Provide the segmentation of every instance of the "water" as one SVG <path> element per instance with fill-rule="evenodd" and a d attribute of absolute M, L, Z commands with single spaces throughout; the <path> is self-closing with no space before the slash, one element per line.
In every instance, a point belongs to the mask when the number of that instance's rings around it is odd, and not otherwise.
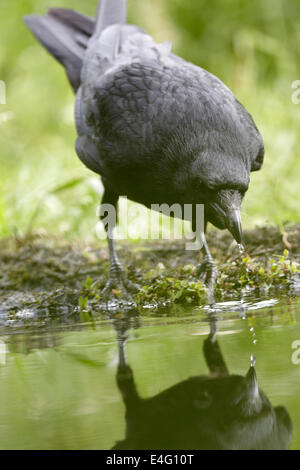
<path fill-rule="evenodd" d="M 238 448 L 266 446 L 283 447 L 290 441 L 289 448 L 300 449 L 300 304 L 298 299 L 252 299 L 219 303 L 212 307 L 154 312 L 149 311 L 142 319 L 133 311 L 126 314 L 93 318 L 78 311 L 67 317 L 48 316 L 37 318 L 28 310 L 20 311 L 13 320 L 2 319 L 0 343 L 0 449 L 88 449 L 135 448 L 151 441 L 150 447 L 185 448 L 212 447 Z M 125 406 L 130 431 L 126 439 Z M 256 385 L 255 370 L 259 387 L 269 399 L 259 393 Z"/>

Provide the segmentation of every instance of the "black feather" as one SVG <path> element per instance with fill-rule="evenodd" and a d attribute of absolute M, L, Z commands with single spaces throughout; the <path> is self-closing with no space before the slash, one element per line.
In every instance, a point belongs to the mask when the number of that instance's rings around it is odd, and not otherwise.
<path fill-rule="evenodd" d="M 70 9 L 58 8 L 52 8 L 48 10 L 48 15 L 55 18 L 63 23 L 68 26 L 72 26 L 75 30 L 80 31 L 89 37 L 93 34 L 95 26 L 95 19 L 88 17 Z"/>
<path fill-rule="evenodd" d="M 83 56 L 86 49 L 88 40 L 93 32 L 95 23 L 92 19 L 71 10 L 61 9 L 51 9 L 48 15 L 43 16 L 35 15 L 29 15 L 24 18 L 26 24 L 36 37 L 45 47 L 51 55 L 52 55 L 65 67 L 68 78 L 75 92 L 80 84 L 80 76 L 82 65 Z"/>

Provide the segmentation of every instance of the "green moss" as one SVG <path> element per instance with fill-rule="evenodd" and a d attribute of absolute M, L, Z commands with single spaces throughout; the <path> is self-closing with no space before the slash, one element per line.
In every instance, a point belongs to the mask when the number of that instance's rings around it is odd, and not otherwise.
<path fill-rule="evenodd" d="M 299 272 L 296 264 L 289 259 L 287 249 L 284 254 L 273 258 L 267 263 L 252 259 L 249 255 L 241 259 L 226 263 L 219 267 L 220 273 L 216 283 L 216 296 L 219 301 L 226 296 L 230 290 L 233 293 L 238 293 L 245 289 L 249 291 L 260 291 L 262 287 L 266 292 L 280 287 L 281 293 L 287 292 L 293 279 Z M 156 305 L 168 302 L 176 303 L 184 305 L 200 305 L 206 302 L 207 298 L 207 294 L 205 286 L 198 278 L 197 271 L 194 266 L 188 265 L 171 270 L 165 268 L 163 273 L 159 274 L 155 269 L 147 273 L 144 278 L 145 282 L 142 289 L 135 297 L 138 305 L 142 306 L 146 304 L 151 304 Z"/>
<path fill-rule="evenodd" d="M 21 240 L 8 239 L 0 245 L 0 259 L 2 268 L 0 272 L 0 283 L 2 287 L 0 294 L 0 313 L 10 315 L 12 319 L 20 311 L 25 309 L 50 316 L 71 314 L 89 315 L 102 314 L 105 309 L 104 299 L 101 293 L 107 281 L 110 266 L 103 249 L 100 256 L 93 246 L 86 247 L 72 246 L 61 244 L 61 240 L 35 237 Z M 228 250 L 229 245 L 226 233 L 215 232 L 210 244 L 219 270 L 215 288 L 216 301 L 228 300 L 249 293 L 259 297 L 263 295 L 290 296 L 292 283 L 299 285 L 299 249 L 296 243 L 299 239 L 300 227 L 292 227 L 287 231 L 294 251 L 288 252 L 277 238 L 281 231 L 265 228 L 260 232 L 249 232 L 245 235 L 253 242 L 247 244 L 250 254 L 242 256 L 234 250 Z M 149 243 L 129 248 L 125 244 L 120 250 L 119 257 L 127 268 L 129 280 L 140 285 L 142 289 L 131 298 L 143 312 L 152 311 L 163 306 L 174 306 L 184 308 L 207 304 L 207 293 L 205 285 L 197 273 L 195 253 L 186 251 L 182 242 Z M 121 304 L 126 298 L 121 287 L 112 290 L 112 296 Z M 274 250 L 269 246 L 274 244 Z"/>
<path fill-rule="evenodd" d="M 164 302 L 171 302 L 186 305 L 198 305 L 203 302 L 206 296 L 206 291 L 205 287 L 201 281 L 194 279 L 195 280 L 185 279 L 177 279 L 173 277 L 165 277 L 164 276 L 153 278 L 150 284 L 144 285 L 139 293 L 135 297 L 138 306 L 142 306 L 146 303 L 151 304 L 156 304 Z"/>

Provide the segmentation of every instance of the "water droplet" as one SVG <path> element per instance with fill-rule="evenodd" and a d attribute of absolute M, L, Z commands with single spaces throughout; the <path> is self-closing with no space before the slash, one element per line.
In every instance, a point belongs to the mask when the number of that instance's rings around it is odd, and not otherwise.
<path fill-rule="evenodd" d="M 250 363 L 252 367 L 254 367 L 256 363 L 256 361 L 255 356 L 251 354 L 250 357 Z"/>
<path fill-rule="evenodd" d="M 243 245 L 242 244 L 238 244 L 238 246 L 240 254 L 243 254 L 245 251 L 245 249 Z"/>
<path fill-rule="evenodd" d="M 253 344 L 256 344 L 257 342 L 257 340 L 255 338 L 253 341 Z"/>

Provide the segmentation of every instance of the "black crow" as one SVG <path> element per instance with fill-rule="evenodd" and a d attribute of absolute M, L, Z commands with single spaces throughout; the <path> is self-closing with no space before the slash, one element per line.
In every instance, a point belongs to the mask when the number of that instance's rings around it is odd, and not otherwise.
<path fill-rule="evenodd" d="M 216 339 L 216 327 L 213 321 L 211 325 L 211 332 L 205 341 L 203 350 L 206 364 L 209 370 L 209 375 L 200 375 L 188 378 L 149 398 L 141 398 L 136 387 L 133 372 L 126 360 L 125 343 L 128 336 L 125 319 L 115 323 L 119 345 L 119 362 L 117 374 L 117 383 L 123 398 L 126 412 L 126 437 L 114 446 L 114 450 L 129 449 L 266 449 L 288 449 L 292 438 L 293 425 L 287 410 L 282 406 L 273 407 L 265 393 L 259 389 L 255 370 L 252 364 L 245 376 L 230 374 L 225 362 L 219 345 Z"/>
<path fill-rule="evenodd" d="M 205 204 L 205 228 L 208 221 L 220 229 L 228 229 L 239 244 L 242 237 L 240 214 L 241 203 L 248 188 L 250 172 L 261 169 L 264 155 L 263 140 L 250 115 L 236 99 L 231 91 L 215 76 L 173 54 L 169 43 L 158 44 L 140 28 L 126 23 L 126 0 L 101 0 L 95 21 L 71 10 L 61 9 L 51 9 L 46 16 L 29 15 L 25 19 L 26 24 L 50 53 L 64 65 L 70 82 L 76 94 L 75 114 L 78 137 L 76 141 L 76 152 L 80 159 L 89 169 L 101 175 L 104 187 L 102 218 L 107 232 L 111 262 L 110 275 L 104 293 L 109 295 L 114 287 L 119 286 L 125 290 L 133 287 L 127 279 L 115 251 L 112 224 L 107 223 L 107 203 L 116 209 L 119 196 L 125 195 L 132 200 L 150 207 L 154 204 L 171 206 L 176 203 L 181 207 L 188 204 L 195 208 L 197 204 Z M 202 266 L 198 271 L 204 273 L 208 284 L 213 285 L 217 271 L 202 230 L 197 235 L 202 243 L 204 258 Z M 199 232 L 193 220 L 193 231 Z"/>

